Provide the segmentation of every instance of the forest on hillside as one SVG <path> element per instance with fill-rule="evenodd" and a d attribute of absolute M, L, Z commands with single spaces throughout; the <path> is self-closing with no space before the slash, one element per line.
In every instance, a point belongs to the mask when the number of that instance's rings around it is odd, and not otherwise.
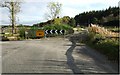
<path fill-rule="evenodd" d="M 75 24 L 76 22 L 74 18 L 67 16 L 65 16 L 61 18 L 59 17 L 55 18 L 51 20 L 45 21 L 47 22 L 41 22 L 36 24 L 32 24 L 34 25 L 32 26 L 43 27 L 47 25 L 53 25 L 51 24 L 56 25 L 64 25 L 62 24 L 67 25 L 74 27 L 75 27 Z"/>
<path fill-rule="evenodd" d="M 119 7 L 109 7 L 109 8 L 104 10 L 100 10 L 94 11 L 95 10 L 81 13 L 80 14 L 75 16 L 74 18 L 76 22 L 76 25 L 79 25 L 77 24 L 82 25 L 86 25 L 86 26 L 90 24 L 90 23 L 97 24 L 105 26 L 119 26 Z"/>
<path fill-rule="evenodd" d="M 33 26 L 37 26 L 42 27 L 46 25 L 53 24 L 55 21 L 64 24 L 62 23 L 67 24 L 76 24 L 71 26 L 75 26 L 74 27 L 78 25 L 83 26 L 87 26 L 92 23 L 93 24 L 98 24 L 104 26 L 117 26 L 118 28 L 119 24 L 119 7 L 110 7 L 104 10 L 98 10 L 94 11 L 96 10 L 84 12 L 77 15 L 73 18 L 71 18 L 68 16 L 64 16 L 64 17 L 51 20 L 46 21 L 48 22 L 43 22 L 35 24 L 33 24 Z"/>

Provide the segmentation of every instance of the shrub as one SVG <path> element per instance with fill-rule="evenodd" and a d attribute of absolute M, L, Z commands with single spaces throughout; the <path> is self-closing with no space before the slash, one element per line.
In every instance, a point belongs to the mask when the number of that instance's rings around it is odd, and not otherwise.
<path fill-rule="evenodd" d="M 52 24 L 54 25 L 48 25 L 44 26 L 44 28 L 42 29 L 47 30 L 67 30 L 72 29 L 72 27 L 68 25 L 63 24 L 59 25 Z"/>
<path fill-rule="evenodd" d="M 24 39 L 25 37 L 25 27 L 21 27 L 19 30 L 19 34 L 20 38 Z"/>
<path fill-rule="evenodd" d="M 107 31 L 107 30 L 101 27 L 97 27 L 96 26 L 92 27 L 89 27 L 88 29 L 89 33 L 88 36 L 87 41 L 85 41 L 86 44 L 94 48 L 108 57 L 108 59 L 115 61 L 118 61 L 118 59 L 119 53 L 118 55 L 119 51 L 119 38 L 117 38 L 115 36 L 118 36 L 117 33 L 112 35 L 110 35 L 110 32 L 111 34 L 113 33 L 111 32 Z M 108 34 L 111 36 L 113 36 L 116 38 L 110 37 L 106 37 L 108 36 Z"/>
<path fill-rule="evenodd" d="M 107 55 L 110 60 L 118 60 L 118 55 L 119 47 L 118 49 L 119 45 L 118 40 L 104 39 L 106 40 L 101 40 L 95 45 L 97 49 L 99 49 L 100 52 L 106 55 Z"/>
<path fill-rule="evenodd" d="M 53 25 L 55 24 L 51 25 L 47 25 L 42 28 L 45 30 L 66 30 L 67 32 L 66 31 L 67 35 L 69 33 L 73 33 L 73 28 L 70 26 L 65 24 L 57 25 Z"/>

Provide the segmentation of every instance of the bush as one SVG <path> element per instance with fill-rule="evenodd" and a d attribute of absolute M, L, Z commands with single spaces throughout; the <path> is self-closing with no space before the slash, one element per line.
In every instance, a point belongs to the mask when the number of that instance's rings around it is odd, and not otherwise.
<path fill-rule="evenodd" d="M 59 25 L 52 24 L 54 25 L 48 25 L 44 26 L 44 28 L 42 29 L 47 30 L 67 30 L 72 29 L 72 27 L 68 25 L 63 24 Z"/>
<path fill-rule="evenodd" d="M 99 33 L 96 33 L 95 30 L 97 29 L 93 28 L 95 29 L 91 28 L 90 27 L 88 36 L 87 41 L 85 41 L 86 44 L 93 48 L 95 48 L 95 49 L 108 57 L 108 59 L 115 61 L 118 61 L 118 59 L 119 53 L 118 55 L 119 51 L 119 38 L 115 38 L 111 37 L 109 38 L 104 36 Z"/>
<path fill-rule="evenodd" d="M 119 44 L 118 40 L 106 38 L 104 39 L 96 39 L 98 40 L 89 38 L 89 42 L 87 38 L 87 42 L 85 42 L 86 44 L 93 48 L 95 48 L 95 49 L 108 57 L 108 59 L 115 61 L 118 61 L 119 45 Z"/>
<path fill-rule="evenodd" d="M 19 30 L 19 37 L 23 39 L 25 38 L 25 27 L 21 27 Z"/>
<path fill-rule="evenodd" d="M 106 55 L 107 55 L 110 60 L 118 60 L 118 59 L 119 45 L 118 40 L 104 39 L 106 40 L 100 40 L 95 46 L 96 49 L 99 49 L 100 52 Z"/>

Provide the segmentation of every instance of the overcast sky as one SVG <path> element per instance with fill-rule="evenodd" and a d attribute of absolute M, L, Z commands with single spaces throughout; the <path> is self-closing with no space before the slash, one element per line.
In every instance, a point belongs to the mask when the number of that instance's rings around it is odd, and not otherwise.
<path fill-rule="evenodd" d="M 24 0 L 24 1 L 21 5 L 21 12 L 17 15 L 18 19 L 17 17 L 17 23 L 20 24 L 24 24 L 31 25 L 39 22 L 43 22 L 46 21 L 45 16 L 45 12 L 47 12 L 47 6 L 48 2 L 58 2 L 62 4 L 62 6 L 61 17 L 66 16 L 75 17 L 75 15 L 76 15 L 83 12 L 88 11 L 96 10 L 100 10 L 104 9 L 109 8 L 109 6 L 113 7 L 114 6 L 118 6 L 118 4 L 119 0 Z M 0 23 L 1 25 L 6 24 L 10 24 L 9 19 L 9 13 L 7 9 L 5 8 L 0 8 Z"/>

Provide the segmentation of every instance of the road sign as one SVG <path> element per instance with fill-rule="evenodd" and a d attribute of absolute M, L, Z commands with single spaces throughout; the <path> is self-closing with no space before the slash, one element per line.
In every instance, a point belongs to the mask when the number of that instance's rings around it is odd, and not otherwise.
<path fill-rule="evenodd" d="M 45 34 L 44 30 L 37 30 L 36 33 L 36 37 L 44 37 L 45 35 Z"/>
<path fill-rule="evenodd" d="M 65 32 L 65 30 L 45 30 L 45 34 L 64 34 Z"/>
<path fill-rule="evenodd" d="M 57 31 L 58 30 L 55 30 L 55 34 L 58 34 Z"/>
<path fill-rule="evenodd" d="M 50 30 L 50 33 L 53 34 L 53 31 L 52 33 L 53 30 Z"/>
<path fill-rule="evenodd" d="M 65 33 L 65 30 L 60 30 L 60 33 L 63 34 Z"/>
<path fill-rule="evenodd" d="M 48 30 L 47 31 L 46 29 L 45 34 L 48 34 Z"/>

